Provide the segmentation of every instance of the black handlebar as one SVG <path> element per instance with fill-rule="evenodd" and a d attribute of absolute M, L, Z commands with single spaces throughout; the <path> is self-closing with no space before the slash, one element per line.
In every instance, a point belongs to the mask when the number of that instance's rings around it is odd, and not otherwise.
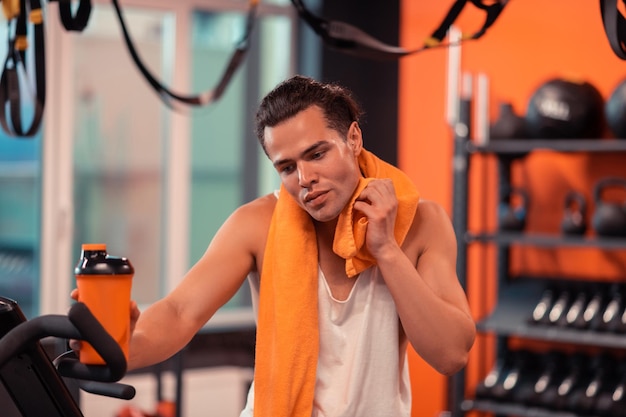
<path fill-rule="evenodd" d="M 75 355 L 63 354 L 53 362 L 61 376 L 79 379 L 81 388 L 92 393 L 126 399 L 132 399 L 135 393 L 132 386 L 111 383 L 118 381 L 125 375 L 127 368 L 126 358 L 121 348 L 103 327 L 84 303 L 78 302 L 71 307 L 67 316 L 50 314 L 41 316 L 25 321 L 8 331 L 0 340 L 0 369 L 14 357 L 24 352 L 40 339 L 48 336 L 71 339 L 83 340 L 91 344 L 107 365 L 87 365 L 80 362 Z"/>
<path fill-rule="evenodd" d="M 61 375 L 73 378 L 84 379 L 106 382 L 115 382 L 122 378 L 126 371 L 126 360 L 124 354 L 119 346 L 93 315 L 84 303 L 76 303 L 71 308 L 67 316 L 57 315 L 46 315 L 37 317 L 27 321 L 12 329 L 0 340 L 0 368 L 11 358 L 19 354 L 30 345 L 40 339 L 50 336 L 71 339 L 83 340 L 89 342 L 103 359 L 107 365 L 84 365 L 74 358 L 59 361 L 58 368 Z"/>
<path fill-rule="evenodd" d="M 97 380 L 98 376 L 94 376 L 94 373 L 98 374 L 102 373 L 100 367 L 92 365 L 86 366 L 86 370 L 79 371 L 80 375 L 88 377 L 85 379 L 79 379 L 76 375 L 75 368 L 78 361 L 77 355 L 74 351 L 70 350 L 57 357 L 53 362 L 54 367 L 56 368 L 60 375 L 77 379 L 78 385 L 83 391 L 94 394 L 127 400 L 133 399 L 136 393 L 134 386 L 113 382 L 104 382 Z"/>
<path fill-rule="evenodd" d="M 86 341 L 91 344 L 107 365 L 103 366 L 93 365 L 85 365 L 75 359 L 64 359 L 58 362 L 58 367 L 59 371 L 62 375 L 79 379 L 84 379 L 105 382 L 115 382 L 122 378 L 126 372 L 127 364 L 125 356 L 119 345 L 109 334 L 92 314 L 84 303 L 77 303 L 72 306 L 68 313 L 68 319 L 76 327 L 82 337 L 79 338 Z"/>

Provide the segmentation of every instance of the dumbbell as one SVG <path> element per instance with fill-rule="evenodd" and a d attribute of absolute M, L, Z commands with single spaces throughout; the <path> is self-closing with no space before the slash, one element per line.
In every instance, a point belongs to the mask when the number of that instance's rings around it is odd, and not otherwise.
<path fill-rule="evenodd" d="M 624 309 L 624 306 L 622 294 L 623 293 L 622 286 L 618 284 L 613 284 L 608 292 L 609 296 L 608 301 L 604 307 L 600 318 L 602 319 L 598 321 L 596 330 L 600 331 L 617 332 L 620 327 Z"/>
<path fill-rule="evenodd" d="M 608 417 L 623 417 L 626 413 L 626 364 L 622 361 L 620 361 L 614 372 L 607 379 L 607 390 L 603 392 L 599 395 L 594 407 L 594 413 Z"/>
<path fill-rule="evenodd" d="M 604 305 L 606 301 L 605 289 L 601 288 L 598 286 L 593 286 L 590 291 L 591 297 L 582 314 L 582 320 L 575 322 L 574 327 L 581 329 L 596 329 L 601 321 L 605 306 Z"/>
<path fill-rule="evenodd" d="M 559 410 L 566 410 L 568 407 L 568 402 L 570 397 L 579 387 L 587 382 L 589 377 L 589 373 L 588 362 L 589 358 L 584 354 L 577 352 L 568 358 L 564 367 L 568 371 L 559 380 L 555 380 L 555 383 L 549 386 L 538 399 L 538 403 L 542 404 L 544 407 Z"/>
<path fill-rule="evenodd" d="M 549 387 L 553 385 L 558 381 L 563 378 L 563 374 L 565 370 L 566 357 L 564 353 L 554 350 L 538 357 L 541 364 L 539 369 L 533 373 L 532 378 L 529 378 L 527 383 L 523 384 L 515 394 L 514 398 L 517 403 L 530 404 L 537 406 L 542 406 L 542 397 Z"/>
<path fill-rule="evenodd" d="M 515 393 L 523 383 L 528 371 L 537 361 L 536 357 L 532 352 L 522 349 L 520 350 L 516 350 L 512 355 L 511 365 L 503 373 L 499 380 L 491 389 L 491 395 L 493 399 L 501 401 L 511 401 Z"/>
<path fill-rule="evenodd" d="M 539 301 L 538 301 L 533 310 L 531 316 L 529 320 L 531 324 L 548 324 L 548 315 L 551 308 L 555 300 L 556 296 L 556 292 L 555 288 L 549 287 L 543 291 Z"/>
<path fill-rule="evenodd" d="M 548 313 L 548 324 L 553 325 L 557 325 L 561 326 L 565 324 L 566 315 L 573 301 L 573 291 L 568 288 L 563 288 L 558 294 L 556 299 L 550 309 Z"/>
<path fill-rule="evenodd" d="M 612 369 L 614 362 L 608 354 L 601 353 L 591 358 L 589 369 L 589 379 L 584 383 L 579 385 L 571 394 L 568 399 L 568 409 L 573 412 L 587 414 L 593 410 L 599 397 L 606 389 L 605 385 Z"/>
<path fill-rule="evenodd" d="M 493 397 L 493 389 L 497 384 L 502 383 L 502 378 L 508 371 L 511 365 L 511 354 L 506 354 L 503 356 L 499 356 L 492 368 L 484 379 L 478 383 L 475 392 L 476 398 L 485 399 L 489 399 Z"/>
<path fill-rule="evenodd" d="M 559 324 L 563 325 L 567 327 L 578 328 L 582 327 L 584 320 L 584 312 L 589 300 L 588 301 L 589 296 L 588 295 L 584 288 L 579 290 L 576 297 L 570 306 L 563 320 Z"/>

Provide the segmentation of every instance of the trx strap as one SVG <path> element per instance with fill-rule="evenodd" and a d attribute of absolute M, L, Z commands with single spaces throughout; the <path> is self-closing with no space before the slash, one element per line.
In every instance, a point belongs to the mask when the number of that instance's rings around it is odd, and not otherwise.
<path fill-rule="evenodd" d="M 600 0 L 600 6 L 603 25 L 611 47 L 614 53 L 621 59 L 626 60 L 626 20 L 617 7 L 617 0 Z"/>
<path fill-rule="evenodd" d="M 53 1 L 58 1 L 59 11 L 61 21 L 65 29 L 69 31 L 76 31 L 80 32 L 84 30 L 87 25 L 91 12 L 92 7 L 91 0 L 79 0 L 79 4 L 75 15 L 72 14 L 71 1 L 69 0 L 50 0 Z"/>
<path fill-rule="evenodd" d="M 435 47 L 442 47 L 451 45 L 441 43 L 450 27 L 456 19 L 466 4 L 468 0 L 456 0 L 441 24 L 425 42 L 423 46 L 416 49 L 408 50 L 401 47 L 388 45 L 374 38 L 353 25 L 339 21 L 331 21 L 315 16 L 306 8 L 301 0 L 291 0 L 301 19 L 308 24 L 325 43 L 334 48 L 346 53 L 365 58 L 384 60 L 396 59 Z M 480 30 L 468 36 L 464 36 L 463 40 L 471 40 L 480 38 L 495 21 L 502 11 L 508 0 L 501 0 L 495 1 L 491 4 L 487 4 L 482 0 L 469 0 L 472 4 L 486 13 L 486 18 Z"/>
<path fill-rule="evenodd" d="M 11 37 L 11 23 L 8 24 L 8 52 L 0 79 L 0 123 L 4 131 L 11 136 L 25 137 L 34 136 L 38 130 L 41 123 L 45 104 L 46 87 L 45 82 L 45 56 L 43 15 L 40 0 L 21 0 L 20 5 L 20 11 L 15 20 L 15 35 Z M 26 59 L 26 51 L 28 47 L 27 30 L 27 15 L 34 28 L 34 65 L 36 86 L 34 91 L 28 82 L 20 82 L 20 74 L 28 75 Z M 32 99 L 33 111 L 33 117 L 29 127 L 24 128 L 22 117 L 22 90 L 20 85 L 31 88 L 27 88 L 29 95 Z"/>
<path fill-rule="evenodd" d="M 482 27 L 476 32 L 463 38 L 470 39 L 477 39 L 483 36 L 486 32 L 488 28 L 492 26 L 504 8 L 508 0 L 500 1 L 496 1 L 490 5 L 485 4 L 480 0 L 470 0 L 474 6 L 484 11 L 486 14 L 485 20 Z M 468 0 L 457 0 L 453 5 L 439 27 L 435 30 L 427 42 L 428 43 L 434 42 L 436 44 L 442 42 L 447 32 L 458 16 L 466 4 Z"/>
<path fill-rule="evenodd" d="M 209 91 L 196 95 L 183 95 L 173 92 L 156 79 L 151 73 L 142 61 L 134 45 L 126 26 L 121 9 L 117 0 L 111 0 L 114 6 L 119 20 L 125 42 L 128 48 L 130 55 L 142 74 L 154 89 L 165 104 L 170 108 L 174 108 L 174 102 L 178 102 L 192 106 L 202 106 L 210 104 L 220 98 L 235 72 L 243 61 L 249 46 L 249 40 L 256 18 L 256 11 L 259 0 L 250 0 L 245 30 L 242 41 L 240 41 L 232 55 L 228 64 L 215 88 Z"/>

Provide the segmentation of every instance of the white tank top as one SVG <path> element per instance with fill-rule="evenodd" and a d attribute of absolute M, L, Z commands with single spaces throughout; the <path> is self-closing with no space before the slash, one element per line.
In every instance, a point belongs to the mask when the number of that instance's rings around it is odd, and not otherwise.
<path fill-rule="evenodd" d="M 348 298 L 344 302 L 333 298 L 323 273 L 319 270 L 319 311 L 320 349 L 312 417 L 408 417 L 411 413 L 411 396 L 405 337 L 400 338 L 401 333 L 400 324 L 394 302 L 377 267 L 372 267 L 360 274 Z M 251 274 L 248 278 L 251 287 L 253 306 L 256 314 L 259 298 L 259 274 Z M 240 417 L 253 417 L 254 387 L 252 383 L 245 408 Z"/>

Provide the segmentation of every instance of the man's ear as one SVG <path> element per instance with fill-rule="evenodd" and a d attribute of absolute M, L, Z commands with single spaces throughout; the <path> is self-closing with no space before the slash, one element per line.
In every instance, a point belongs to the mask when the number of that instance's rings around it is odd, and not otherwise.
<path fill-rule="evenodd" d="M 363 145 L 362 133 L 358 124 L 355 120 L 350 126 L 348 133 L 348 143 L 353 150 L 355 155 L 359 155 Z"/>

